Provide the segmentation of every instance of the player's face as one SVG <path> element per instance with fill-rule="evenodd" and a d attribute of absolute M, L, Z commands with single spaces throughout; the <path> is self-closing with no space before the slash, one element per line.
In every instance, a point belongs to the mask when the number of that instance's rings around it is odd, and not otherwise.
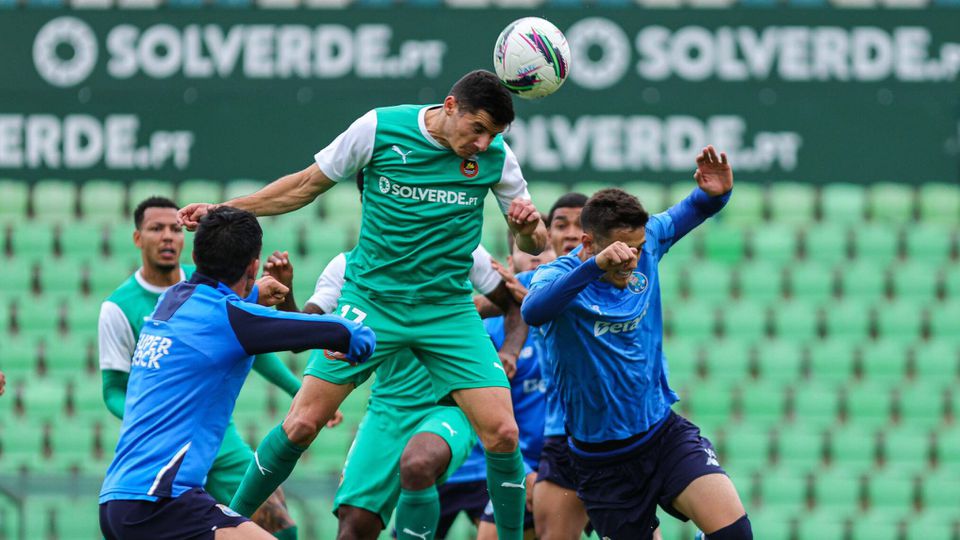
<path fill-rule="evenodd" d="M 557 208 L 554 212 L 552 221 L 549 228 L 550 240 L 553 249 L 556 254 L 564 255 L 568 254 L 580 244 L 583 233 L 580 222 L 580 215 L 583 208 Z"/>
<path fill-rule="evenodd" d="M 552 247 L 549 246 L 537 255 L 531 255 L 515 247 L 509 261 L 512 270 L 515 274 L 533 270 L 543 264 L 549 263 L 557 257 Z"/>
<path fill-rule="evenodd" d="M 447 142 L 455 153 L 462 158 L 469 158 L 487 150 L 495 137 L 504 131 L 506 127 L 495 124 L 490 114 L 483 110 L 472 113 L 460 110 L 458 106 L 454 106 L 455 111 L 451 116 L 453 120 L 451 130 L 446 136 Z"/>
<path fill-rule="evenodd" d="M 642 257 L 642 248 L 645 242 L 645 228 L 621 228 L 610 231 L 608 238 L 597 238 L 595 242 L 594 254 L 600 253 L 604 249 L 613 243 L 619 241 L 624 243 L 628 246 L 637 249 L 638 253 Z M 605 273 L 603 279 L 608 282 L 621 289 L 626 287 L 639 261 L 639 256 L 638 259 L 632 263 Z"/>
<path fill-rule="evenodd" d="M 134 239 L 137 247 L 141 249 L 144 265 L 149 265 L 160 270 L 167 271 L 171 270 L 179 265 L 179 261 L 184 242 L 184 235 L 183 230 L 177 219 L 177 210 L 172 208 L 149 208 L 145 211 L 141 228 L 134 233 Z"/>

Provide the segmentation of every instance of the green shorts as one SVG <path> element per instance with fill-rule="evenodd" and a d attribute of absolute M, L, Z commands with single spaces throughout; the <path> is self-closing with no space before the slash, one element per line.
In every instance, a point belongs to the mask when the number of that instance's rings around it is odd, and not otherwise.
<path fill-rule="evenodd" d="M 485 330 L 473 303 L 466 296 L 463 302 L 455 304 L 413 304 L 368 300 L 348 283 L 339 301 L 337 313 L 345 313 L 346 318 L 365 324 L 375 332 L 377 341 L 375 354 L 366 362 L 354 367 L 343 361 L 329 359 L 322 354 L 312 354 L 304 373 L 337 384 L 353 383 L 358 386 L 367 380 L 382 362 L 405 350 L 411 351 L 428 370 L 437 400 L 445 398 L 454 390 L 469 388 L 498 387 L 509 388 L 509 383 L 492 342 Z"/>
<path fill-rule="evenodd" d="M 341 504 L 361 508 L 379 515 L 384 526 L 389 522 L 400 495 L 400 459 L 407 442 L 417 433 L 432 433 L 441 437 L 451 449 L 451 462 L 437 483 L 442 483 L 464 463 L 477 442 L 477 438 L 466 416 L 459 408 L 452 406 L 437 406 L 419 410 L 392 410 L 367 409 L 347 458 L 334 502 L 334 515 Z"/>
<path fill-rule="evenodd" d="M 232 419 L 225 432 L 222 444 L 208 474 L 204 489 L 219 503 L 229 505 L 240 484 L 253 457 L 253 452 L 246 442 L 241 437 Z"/>

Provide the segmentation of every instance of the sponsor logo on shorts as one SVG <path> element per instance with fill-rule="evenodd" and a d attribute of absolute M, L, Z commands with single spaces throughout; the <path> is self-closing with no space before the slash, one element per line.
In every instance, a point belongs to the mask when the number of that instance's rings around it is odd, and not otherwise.
<path fill-rule="evenodd" d="M 647 277 L 642 272 L 634 272 L 629 279 L 627 285 L 627 289 L 634 294 L 639 294 L 645 291 L 649 282 Z"/>
<path fill-rule="evenodd" d="M 457 433 L 448 422 L 442 422 L 442 426 L 449 430 L 451 437 L 455 436 L 458 434 Z"/>
<path fill-rule="evenodd" d="M 378 184 L 380 193 L 400 199 L 438 203 L 462 206 L 479 206 L 481 198 L 471 195 L 466 191 L 404 185 L 381 176 Z"/>
<path fill-rule="evenodd" d="M 225 515 L 229 517 L 240 517 L 240 514 L 234 511 L 226 505 L 218 503 L 216 506 Z"/>
<path fill-rule="evenodd" d="M 466 159 L 462 161 L 460 167 L 460 171 L 465 177 L 472 178 L 476 176 L 479 172 L 479 165 L 477 160 Z"/>

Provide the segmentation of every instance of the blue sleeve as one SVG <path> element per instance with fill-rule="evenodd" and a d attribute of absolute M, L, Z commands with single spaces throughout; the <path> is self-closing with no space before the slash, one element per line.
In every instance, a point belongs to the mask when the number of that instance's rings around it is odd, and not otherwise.
<path fill-rule="evenodd" d="M 524 321 L 531 326 L 539 326 L 551 320 L 564 310 L 585 287 L 602 276 L 604 272 L 597 264 L 594 257 L 565 273 L 558 268 L 545 267 L 537 270 L 529 292 L 522 304 L 521 311 Z"/>
<path fill-rule="evenodd" d="M 376 341 L 371 329 L 338 316 L 282 312 L 247 302 L 227 302 L 227 313 L 230 325 L 237 339 L 247 354 L 254 355 L 285 350 L 298 351 L 313 349 L 326 349 L 348 354 L 350 361 L 363 362 L 373 351 Z"/>
<path fill-rule="evenodd" d="M 697 186 L 688 196 L 670 208 L 665 212 L 672 223 L 672 231 L 667 230 L 670 228 L 663 219 L 653 219 L 650 225 L 657 232 L 660 243 L 664 245 L 664 251 L 706 220 L 720 211 L 728 202 L 732 194 L 732 190 L 720 196 L 712 197 Z M 664 216 L 659 214 L 653 218 Z"/>
<path fill-rule="evenodd" d="M 502 316 L 488 318 L 483 320 L 484 327 L 487 333 L 490 337 L 496 349 L 499 351 L 503 344 L 504 338 L 504 333 L 503 316 Z"/>

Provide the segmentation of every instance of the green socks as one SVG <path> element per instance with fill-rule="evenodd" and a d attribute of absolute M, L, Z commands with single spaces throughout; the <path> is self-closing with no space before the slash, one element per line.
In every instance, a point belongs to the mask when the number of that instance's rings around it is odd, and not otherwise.
<path fill-rule="evenodd" d="M 293 526 L 273 533 L 274 537 L 280 540 L 297 540 L 298 536 L 297 527 Z"/>
<path fill-rule="evenodd" d="M 508 453 L 485 452 L 487 471 L 487 484 L 494 511 L 498 540 L 521 540 L 523 536 L 523 529 L 525 505 L 525 476 L 523 463 L 520 450 L 518 449 Z"/>
<path fill-rule="evenodd" d="M 395 523 L 398 539 L 403 540 L 412 540 L 416 539 L 433 540 L 440 517 L 440 504 L 438 492 L 435 485 L 423 490 L 413 491 L 402 489 L 397 506 Z"/>
<path fill-rule="evenodd" d="M 290 474 L 300 456 L 306 449 L 293 444 L 287 437 L 280 424 L 265 437 L 258 447 L 239 487 L 230 504 L 230 508 L 244 516 L 250 517 L 260 506 Z"/>

